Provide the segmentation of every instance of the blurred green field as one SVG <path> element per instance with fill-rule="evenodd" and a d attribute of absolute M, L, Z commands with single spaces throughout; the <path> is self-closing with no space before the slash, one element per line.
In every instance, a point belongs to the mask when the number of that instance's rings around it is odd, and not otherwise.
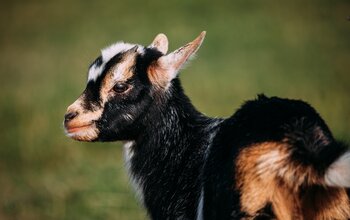
<path fill-rule="evenodd" d="M 229 116 L 244 100 L 253 98 L 259 93 L 306 100 L 316 108 L 325 119 L 337 137 L 350 142 L 350 22 L 346 19 L 350 14 L 350 1 L 316 1 L 235 1 L 227 0 L 209 1 L 163 1 L 159 0 L 143 1 L 90 1 L 42 1 L 3 1 L 0 10 L 0 164 L 0 219 L 36 220 L 41 219 L 106 219 L 131 220 L 148 219 L 129 186 L 127 175 L 123 167 L 122 149 L 120 143 L 82 143 L 71 140 L 64 136 L 62 122 L 66 107 L 83 91 L 87 76 L 87 67 L 98 54 L 100 49 L 116 41 L 122 40 L 148 45 L 158 32 L 166 33 L 170 42 L 170 49 L 175 49 L 193 39 L 203 30 L 207 30 L 207 37 L 196 59 L 182 72 L 181 77 L 186 91 L 198 109 L 211 116 Z"/>

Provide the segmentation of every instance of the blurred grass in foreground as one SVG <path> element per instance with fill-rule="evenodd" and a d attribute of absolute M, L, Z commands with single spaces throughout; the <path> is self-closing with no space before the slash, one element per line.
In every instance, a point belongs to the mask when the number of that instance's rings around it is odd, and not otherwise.
<path fill-rule="evenodd" d="M 101 48 L 120 40 L 148 45 L 157 33 L 163 32 L 168 35 L 171 49 L 175 49 L 191 40 L 203 30 L 207 30 L 207 37 L 195 61 L 181 75 L 185 89 L 198 109 L 212 116 L 229 116 L 244 100 L 253 98 L 259 93 L 306 100 L 314 106 L 325 119 L 337 137 L 350 141 L 350 22 L 345 19 L 350 14 L 350 3 L 346 1 L 208 1 L 135 1 L 14 1 L 3 3 L 0 12 L 0 77 L 0 219 L 146 219 L 146 214 L 137 202 L 128 182 L 123 166 L 122 151 L 119 143 L 94 144 L 74 142 L 64 136 L 61 123 L 66 108 L 82 91 L 85 85 L 87 66 L 98 54 Z"/>

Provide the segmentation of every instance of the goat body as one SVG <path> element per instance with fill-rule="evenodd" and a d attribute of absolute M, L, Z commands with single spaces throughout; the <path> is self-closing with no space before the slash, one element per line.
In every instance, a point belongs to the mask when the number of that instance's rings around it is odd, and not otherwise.
<path fill-rule="evenodd" d="M 350 219 L 350 205 L 346 187 L 350 187 L 350 154 L 346 145 L 334 139 L 327 125 L 313 108 L 303 101 L 284 99 L 259 95 L 257 99 L 246 102 L 234 115 L 228 118 L 210 118 L 198 112 L 184 93 L 178 77 L 179 70 L 198 49 L 204 39 L 205 31 L 197 39 L 167 55 L 168 41 L 164 34 L 159 34 L 148 47 L 120 42 L 102 50 L 102 54 L 90 66 L 87 87 L 79 98 L 68 108 L 64 123 L 67 135 L 79 141 L 125 141 L 124 149 L 126 165 L 129 170 L 131 180 L 151 219 L 305 219 Z"/>

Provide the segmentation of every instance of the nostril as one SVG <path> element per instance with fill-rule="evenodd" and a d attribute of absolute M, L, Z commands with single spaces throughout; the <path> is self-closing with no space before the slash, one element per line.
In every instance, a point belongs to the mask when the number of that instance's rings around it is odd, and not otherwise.
<path fill-rule="evenodd" d="M 65 122 L 67 122 L 71 120 L 77 116 L 78 114 L 78 112 L 70 112 L 66 114 L 65 113 L 64 119 L 65 117 Z"/>

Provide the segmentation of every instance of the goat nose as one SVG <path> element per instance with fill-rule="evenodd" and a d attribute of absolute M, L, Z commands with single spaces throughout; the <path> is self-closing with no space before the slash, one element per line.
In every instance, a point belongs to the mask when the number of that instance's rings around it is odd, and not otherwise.
<path fill-rule="evenodd" d="M 64 118 L 65 122 L 66 123 L 73 119 L 74 118 L 78 115 L 78 112 L 70 112 L 66 114 L 65 114 Z"/>

